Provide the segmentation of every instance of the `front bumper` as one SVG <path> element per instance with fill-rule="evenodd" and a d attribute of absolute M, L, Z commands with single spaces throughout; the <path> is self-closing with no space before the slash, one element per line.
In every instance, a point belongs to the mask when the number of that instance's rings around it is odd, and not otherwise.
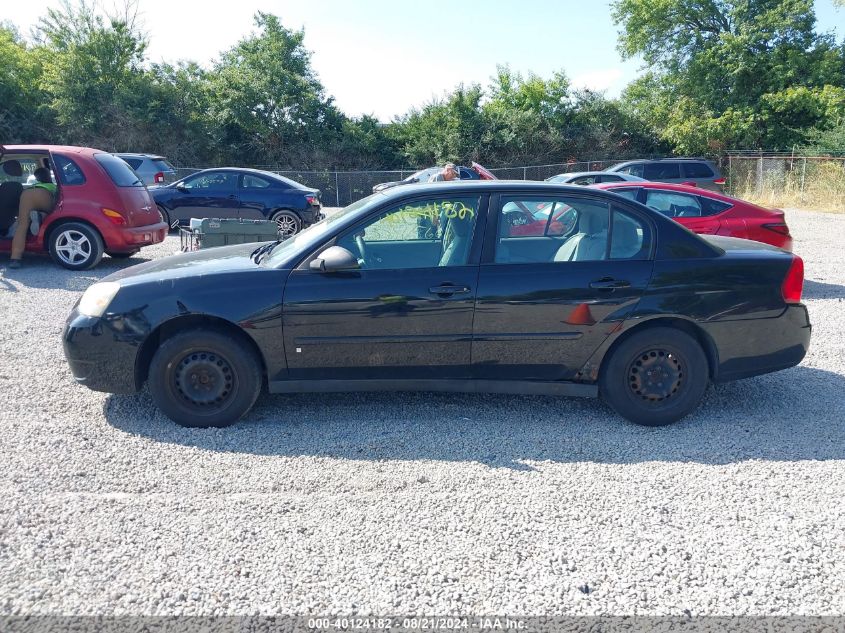
<path fill-rule="evenodd" d="M 110 321 L 107 315 L 103 317 L 91 317 L 80 314 L 75 307 L 66 322 L 62 337 L 64 353 L 76 382 L 93 390 L 121 394 L 131 394 L 139 391 L 136 383 L 135 368 L 138 346 L 138 337 L 126 320 Z"/>

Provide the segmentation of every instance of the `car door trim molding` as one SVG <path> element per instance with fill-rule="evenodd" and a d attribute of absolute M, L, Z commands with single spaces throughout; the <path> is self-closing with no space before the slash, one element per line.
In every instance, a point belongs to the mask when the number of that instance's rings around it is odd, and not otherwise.
<path fill-rule="evenodd" d="M 472 340 L 472 334 L 466 334 L 444 335 L 440 334 L 434 335 L 404 335 L 382 336 L 354 336 L 296 337 L 293 342 L 298 345 L 347 344 L 370 344 L 393 343 L 432 342 L 468 342 Z"/>
<path fill-rule="evenodd" d="M 594 398 L 598 396 L 598 385 L 565 381 L 522 381 L 455 379 L 444 380 L 438 379 L 354 379 L 348 380 L 332 379 L 330 380 L 291 380 L 269 381 L 268 388 L 271 393 L 329 393 L 367 391 L 373 392 L 388 391 L 472 393 L 490 393 L 528 395 L 549 395 Z"/>

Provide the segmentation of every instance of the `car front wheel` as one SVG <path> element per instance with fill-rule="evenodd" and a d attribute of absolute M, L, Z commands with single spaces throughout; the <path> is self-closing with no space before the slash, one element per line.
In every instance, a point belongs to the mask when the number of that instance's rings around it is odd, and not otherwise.
<path fill-rule="evenodd" d="M 76 222 L 69 222 L 59 226 L 52 231 L 49 238 L 48 246 L 51 256 L 56 263 L 65 268 L 72 270 L 86 270 L 92 268 L 98 264 L 104 253 L 104 246 L 102 238 L 96 230 L 87 224 Z"/>
<path fill-rule="evenodd" d="M 260 363 L 254 352 L 237 338 L 212 329 L 192 329 L 180 333 L 162 343 L 153 358 L 149 370 L 149 388 L 154 401 L 161 411 L 176 423 L 190 427 L 223 427 L 232 424 L 248 412 L 258 397 L 262 384 Z"/>
<path fill-rule="evenodd" d="M 685 332 L 669 327 L 652 327 L 633 334 L 614 349 L 602 368 L 599 383 L 601 396 L 618 413 L 634 423 L 646 426 L 661 426 L 670 424 L 685 416 L 697 407 L 709 382 L 707 358 L 698 342 Z"/>
<path fill-rule="evenodd" d="M 283 239 L 294 235 L 300 231 L 302 224 L 300 218 L 294 213 L 290 211 L 278 211 L 271 218 L 277 225 L 278 236 Z"/>

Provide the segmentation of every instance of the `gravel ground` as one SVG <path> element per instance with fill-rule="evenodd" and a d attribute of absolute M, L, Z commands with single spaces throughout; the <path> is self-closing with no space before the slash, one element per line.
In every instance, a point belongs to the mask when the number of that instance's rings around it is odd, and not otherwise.
<path fill-rule="evenodd" d="M 224 430 L 182 430 L 155 411 L 147 392 L 128 398 L 95 393 L 74 384 L 61 352 L 60 334 L 65 316 L 86 285 L 119 268 L 177 250 L 176 237 L 123 263 L 108 258 L 94 271 L 73 274 L 33 257 L 21 271 L 8 271 L 0 260 L 0 317 L 5 329 L 0 351 L 0 614 L 590 614 L 845 615 L 845 216 L 791 211 L 788 218 L 807 269 L 805 292 L 815 330 L 811 352 L 799 368 L 710 389 L 699 411 L 673 427 L 647 430 L 622 421 L 600 402 L 557 398 L 415 394 L 263 396 L 247 420 Z"/>

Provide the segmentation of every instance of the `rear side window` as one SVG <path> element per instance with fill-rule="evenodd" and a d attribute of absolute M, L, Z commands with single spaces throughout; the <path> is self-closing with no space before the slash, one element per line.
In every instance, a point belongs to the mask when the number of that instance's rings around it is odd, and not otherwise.
<path fill-rule="evenodd" d="M 600 176 L 600 182 L 618 182 L 623 180 L 622 177 L 610 174 L 605 174 Z"/>
<path fill-rule="evenodd" d="M 645 165 L 644 173 L 643 177 L 649 180 L 660 180 L 680 178 L 680 165 L 676 162 L 656 162 Z"/>
<path fill-rule="evenodd" d="M 175 168 L 167 161 L 163 159 L 156 159 L 152 161 L 154 166 L 156 170 L 161 171 L 175 171 Z"/>
<path fill-rule="evenodd" d="M 646 205 L 651 208 L 670 218 L 689 217 L 700 217 L 702 214 L 701 197 L 670 191 L 666 191 L 654 189 L 648 189 L 646 193 Z"/>
<path fill-rule="evenodd" d="M 715 175 L 712 170 L 707 164 L 699 162 L 692 162 L 688 163 L 684 163 L 683 168 L 685 177 L 694 178 L 711 178 Z"/>
<path fill-rule="evenodd" d="M 715 215 L 730 209 L 733 205 L 729 203 L 700 196 L 699 197 L 702 209 L 702 215 L 706 216 Z"/>
<path fill-rule="evenodd" d="M 240 183 L 241 188 L 246 189 L 262 189 L 270 187 L 271 183 L 269 181 L 257 176 L 250 174 L 245 174 L 241 176 Z"/>
<path fill-rule="evenodd" d="M 119 157 L 123 160 L 134 170 L 136 170 L 141 167 L 142 163 L 143 163 L 143 159 L 139 158 L 127 157 Z"/>
<path fill-rule="evenodd" d="M 132 186 L 144 187 L 143 183 L 124 160 L 110 154 L 99 153 L 94 155 L 95 160 L 102 166 L 115 185 L 119 187 L 134 187 Z"/>
<path fill-rule="evenodd" d="M 609 190 L 616 194 L 620 195 L 631 200 L 636 201 L 638 197 L 639 188 L 614 188 Z"/>
<path fill-rule="evenodd" d="M 54 154 L 53 159 L 58 169 L 58 178 L 62 185 L 81 185 L 85 183 L 86 179 L 82 171 L 76 163 L 71 159 L 59 154 Z M 115 160 L 120 161 L 120 159 L 115 158 Z"/>

